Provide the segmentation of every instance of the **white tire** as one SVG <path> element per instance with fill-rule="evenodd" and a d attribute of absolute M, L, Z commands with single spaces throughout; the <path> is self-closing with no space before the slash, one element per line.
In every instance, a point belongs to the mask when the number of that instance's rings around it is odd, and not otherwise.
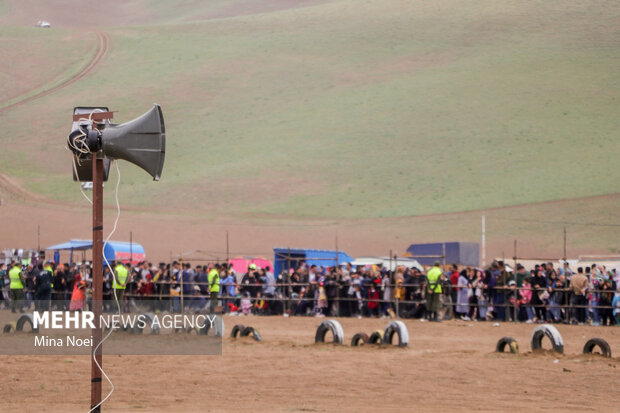
<path fill-rule="evenodd" d="M 326 320 L 321 323 L 317 329 L 315 336 L 315 343 L 325 343 L 325 337 L 328 331 L 331 331 L 333 338 L 333 342 L 336 344 L 343 344 L 344 340 L 344 334 L 343 329 L 341 325 L 338 321 L 334 320 Z"/>
<path fill-rule="evenodd" d="M 383 335 L 383 343 L 391 345 L 394 334 L 398 334 L 398 347 L 406 347 L 409 342 L 409 334 L 406 325 L 401 321 L 393 321 L 388 324 Z"/>
<path fill-rule="evenodd" d="M 549 338 L 551 342 L 553 347 L 553 351 L 560 353 L 563 353 L 564 349 L 563 340 L 561 335 L 557 328 L 551 325 L 547 324 L 542 324 L 534 329 L 531 339 L 531 346 L 532 350 L 540 350 L 542 347 L 542 341 L 545 336 Z"/>

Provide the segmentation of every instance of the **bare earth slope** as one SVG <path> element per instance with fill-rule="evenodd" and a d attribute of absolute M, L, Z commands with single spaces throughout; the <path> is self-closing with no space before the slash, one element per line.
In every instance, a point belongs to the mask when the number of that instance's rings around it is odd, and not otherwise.
<path fill-rule="evenodd" d="M 154 101 L 163 105 L 168 135 L 167 156 L 162 181 L 152 185 L 141 170 L 123 163 L 120 197 L 124 214 L 117 238 L 126 240 L 130 231 L 146 246 L 150 259 L 166 259 L 179 252 L 201 249 L 222 258 L 226 230 L 232 234 L 233 252 L 268 254 L 272 246 L 336 247 L 354 254 L 386 254 L 389 248 L 402 253 L 410 242 L 480 239 L 480 217 L 487 212 L 488 256 L 512 256 L 514 239 L 519 242 L 519 256 L 561 257 L 564 229 L 568 229 L 568 253 L 615 253 L 619 250 L 617 197 L 620 192 L 617 167 L 618 49 L 617 4 L 580 1 L 564 7 L 545 2 L 506 2 L 499 8 L 494 2 L 478 0 L 475 7 L 451 0 L 433 3 L 371 0 L 362 5 L 350 0 L 319 1 L 281 0 L 244 1 L 110 1 L 94 23 L 88 19 L 97 2 L 0 1 L 0 51 L 10 58 L 0 63 L 0 93 L 5 104 L 21 97 L 32 100 L 0 112 L 0 171 L 3 175 L 0 247 L 34 247 L 37 224 L 42 226 L 41 247 L 73 238 L 89 236 L 89 212 L 77 187 L 70 179 L 70 156 L 64 147 L 72 106 L 105 104 L 118 111 L 117 121 L 126 121 L 142 113 Z M 95 30 L 109 36 L 109 51 L 103 54 Z M 39 18 L 52 21 L 52 30 L 31 27 Z M 106 187 L 106 204 L 112 206 L 112 181 Z"/>

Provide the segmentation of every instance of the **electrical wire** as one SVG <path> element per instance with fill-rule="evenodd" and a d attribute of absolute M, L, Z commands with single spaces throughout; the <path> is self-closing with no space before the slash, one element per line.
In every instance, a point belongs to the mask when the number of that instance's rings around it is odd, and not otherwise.
<path fill-rule="evenodd" d="M 93 114 L 104 112 L 102 109 L 95 109 L 89 113 L 88 118 L 79 117 L 78 122 L 78 130 L 80 131 L 80 135 L 72 139 L 69 139 L 66 148 L 68 150 L 78 152 L 82 154 L 91 154 L 90 149 L 86 142 L 87 135 L 81 126 L 84 126 L 87 130 L 90 125 L 91 130 L 95 130 L 100 131 L 96 127 L 92 119 Z M 81 166 L 80 160 L 80 156 L 74 153 L 72 165 L 76 177 L 78 177 L 77 166 Z M 86 200 L 92 205 L 92 201 L 86 194 L 83 189 L 81 184 L 78 179 L 80 191 Z M 82 123 L 86 123 L 86 125 L 81 125 Z"/>
<path fill-rule="evenodd" d="M 93 360 L 105 378 L 111 386 L 110 392 L 95 406 L 90 409 L 87 413 L 91 413 L 99 407 L 106 401 L 107 401 L 114 391 L 115 388 L 113 383 L 96 359 L 96 355 L 98 350 L 114 331 L 114 325 L 112 327 L 105 337 L 98 343 L 93 352 Z M 111 232 L 110 232 L 103 245 L 103 252 L 111 237 L 117 229 L 117 225 L 120 218 L 121 210 L 118 196 L 119 192 L 120 179 L 121 179 L 119 166 L 118 165 L 118 161 L 115 161 L 117 176 L 117 180 L 115 192 L 115 198 L 117 210 L 117 215 Z M 115 301 L 120 319 L 121 315 L 122 317 L 120 304 L 117 295 L 116 288 L 113 288 Z M 104 253 L 102 254 L 104 260 L 113 278 L 114 276 L 113 270 Z"/>
<path fill-rule="evenodd" d="M 92 201 L 87 195 L 84 191 L 82 186 L 80 182 L 78 180 L 79 187 L 82 194 L 91 205 L 92 205 Z M 76 162 L 76 158 L 74 155 L 72 164 L 73 166 L 73 170 L 75 174 L 76 177 L 78 177 Z"/>

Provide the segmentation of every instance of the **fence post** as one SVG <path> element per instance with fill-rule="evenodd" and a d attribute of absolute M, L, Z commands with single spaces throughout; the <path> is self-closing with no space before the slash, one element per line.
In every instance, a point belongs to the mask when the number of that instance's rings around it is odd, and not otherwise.
<path fill-rule="evenodd" d="M 336 286 L 337 286 L 336 291 L 337 292 L 336 299 L 335 307 L 336 309 L 336 316 L 340 317 L 341 312 L 340 295 L 340 290 L 338 283 L 339 284 L 337 281 Z"/>
<path fill-rule="evenodd" d="M 399 309 L 400 293 L 399 289 L 398 284 L 393 284 L 396 286 L 394 287 L 396 294 L 395 306 L 396 312 L 396 319 L 399 319 L 400 315 L 399 314 Z"/>
<path fill-rule="evenodd" d="M 517 306 L 520 287 L 517 285 L 515 289 L 514 299 L 513 312 L 513 322 L 517 322 Z M 516 270 L 517 269 L 513 270 L 516 271 Z M 516 272 L 513 273 L 516 274 Z"/>

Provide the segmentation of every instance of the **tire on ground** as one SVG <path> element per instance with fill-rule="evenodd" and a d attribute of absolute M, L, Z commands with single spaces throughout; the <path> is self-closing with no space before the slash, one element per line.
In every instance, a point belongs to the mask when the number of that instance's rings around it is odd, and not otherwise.
<path fill-rule="evenodd" d="M 383 343 L 386 344 L 391 345 L 394 334 L 398 334 L 398 347 L 406 347 L 409 342 L 409 334 L 406 325 L 401 321 L 393 321 L 388 324 L 383 335 Z"/>
<path fill-rule="evenodd" d="M 35 329 L 34 326 L 33 318 L 31 314 L 22 314 L 17 321 L 15 329 L 17 331 L 23 331 L 26 324 L 30 325 L 31 332 L 38 333 L 38 328 Z"/>
<path fill-rule="evenodd" d="M 506 336 L 507 337 L 502 337 L 497 343 L 495 351 L 503 353 L 505 350 L 506 346 L 508 346 L 510 353 L 515 354 L 519 352 L 518 344 L 516 340 L 514 338 Z"/>
<path fill-rule="evenodd" d="M 117 328 L 114 328 L 115 332 L 121 331 L 125 332 L 129 331 L 129 332 L 133 333 L 133 331 L 131 327 L 122 323 L 118 323 L 120 324 L 115 327 Z M 105 333 L 109 332 L 110 329 L 112 329 L 112 325 L 111 323 L 109 327 L 104 325 L 104 331 Z"/>
<path fill-rule="evenodd" d="M 381 344 L 383 341 L 383 331 L 381 330 L 377 330 L 372 333 L 371 334 L 368 340 L 368 344 Z"/>
<path fill-rule="evenodd" d="M 363 345 L 368 343 L 369 338 L 367 334 L 363 333 L 358 333 L 353 336 L 353 337 L 351 341 L 351 346 L 358 346 Z"/>
<path fill-rule="evenodd" d="M 244 330 L 245 326 L 241 324 L 237 324 L 235 325 L 234 325 L 231 331 L 230 337 L 233 338 L 237 338 L 237 335 L 241 333 Z"/>
<path fill-rule="evenodd" d="M 344 339 L 344 335 L 343 330 L 341 325 L 338 321 L 334 320 L 326 320 L 321 323 L 317 329 L 315 336 L 315 343 L 325 343 L 325 337 L 328 331 L 331 331 L 333 338 L 333 342 L 336 344 L 343 344 Z"/>
<path fill-rule="evenodd" d="M 12 333 L 16 331 L 16 323 L 12 322 L 14 323 L 7 323 L 3 328 L 3 333 Z"/>
<path fill-rule="evenodd" d="M 224 337 L 224 320 L 221 315 L 215 315 L 213 321 L 213 334 L 217 337 Z M 198 334 L 204 336 L 209 335 L 209 331 L 211 330 L 211 319 L 207 317 L 204 322 L 204 326 L 202 328 L 196 327 Z M 232 338 L 232 333 L 231 336 Z"/>
<path fill-rule="evenodd" d="M 593 338 L 588 340 L 584 346 L 583 350 L 583 354 L 592 354 L 594 348 L 598 346 L 601 351 L 603 356 L 610 358 L 612 357 L 610 345 L 603 339 L 599 338 Z"/>
<path fill-rule="evenodd" d="M 223 337 L 225 329 L 224 321 L 221 315 L 217 316 L 217 314 L 213 320 L 213 326 L 214 336 L 219 337 Z M 211 323 L 210 319 L 206 319 L 204 323 L 204 328 L 198 328 L 198 333 L 201 335 L 207 335 L 211 329 Z"/>
<path fill-rule="evenodd" d="M 542 341 L 545 336 L 549 338 L 551 342 L 553 347 L 553 351 L 559 353 L 563 353 L 564 349 L 562 336 L 559 332 L 554 326 L 547 324 L 542 324 L 534 329 L 531 339 L 531 347 L 533 351 L 542 349 Z"/>
<path fill-rule="evenodd" d="M 246 337 L 250 335 L 252 335 L 252 336 L 255 341 L 259 341 L 263 340 L 258 330 L 250 326 L 244 328 L 241 332 L 241 337 Z"/>
<path fill-rule="evenodd" d="M 145 327 L 149 327 L 151 334 L 160 334 L 160 329 L 159 324 L 153 325 L 153 321 L 155 317 L 155 315 L 151 313 L 144 313 L 139 316 L 134 326 L 131 330 L 131 334 L 142 334 Z M 143 321 L 146 325 L 142 328 L 138 325 Z"/>

